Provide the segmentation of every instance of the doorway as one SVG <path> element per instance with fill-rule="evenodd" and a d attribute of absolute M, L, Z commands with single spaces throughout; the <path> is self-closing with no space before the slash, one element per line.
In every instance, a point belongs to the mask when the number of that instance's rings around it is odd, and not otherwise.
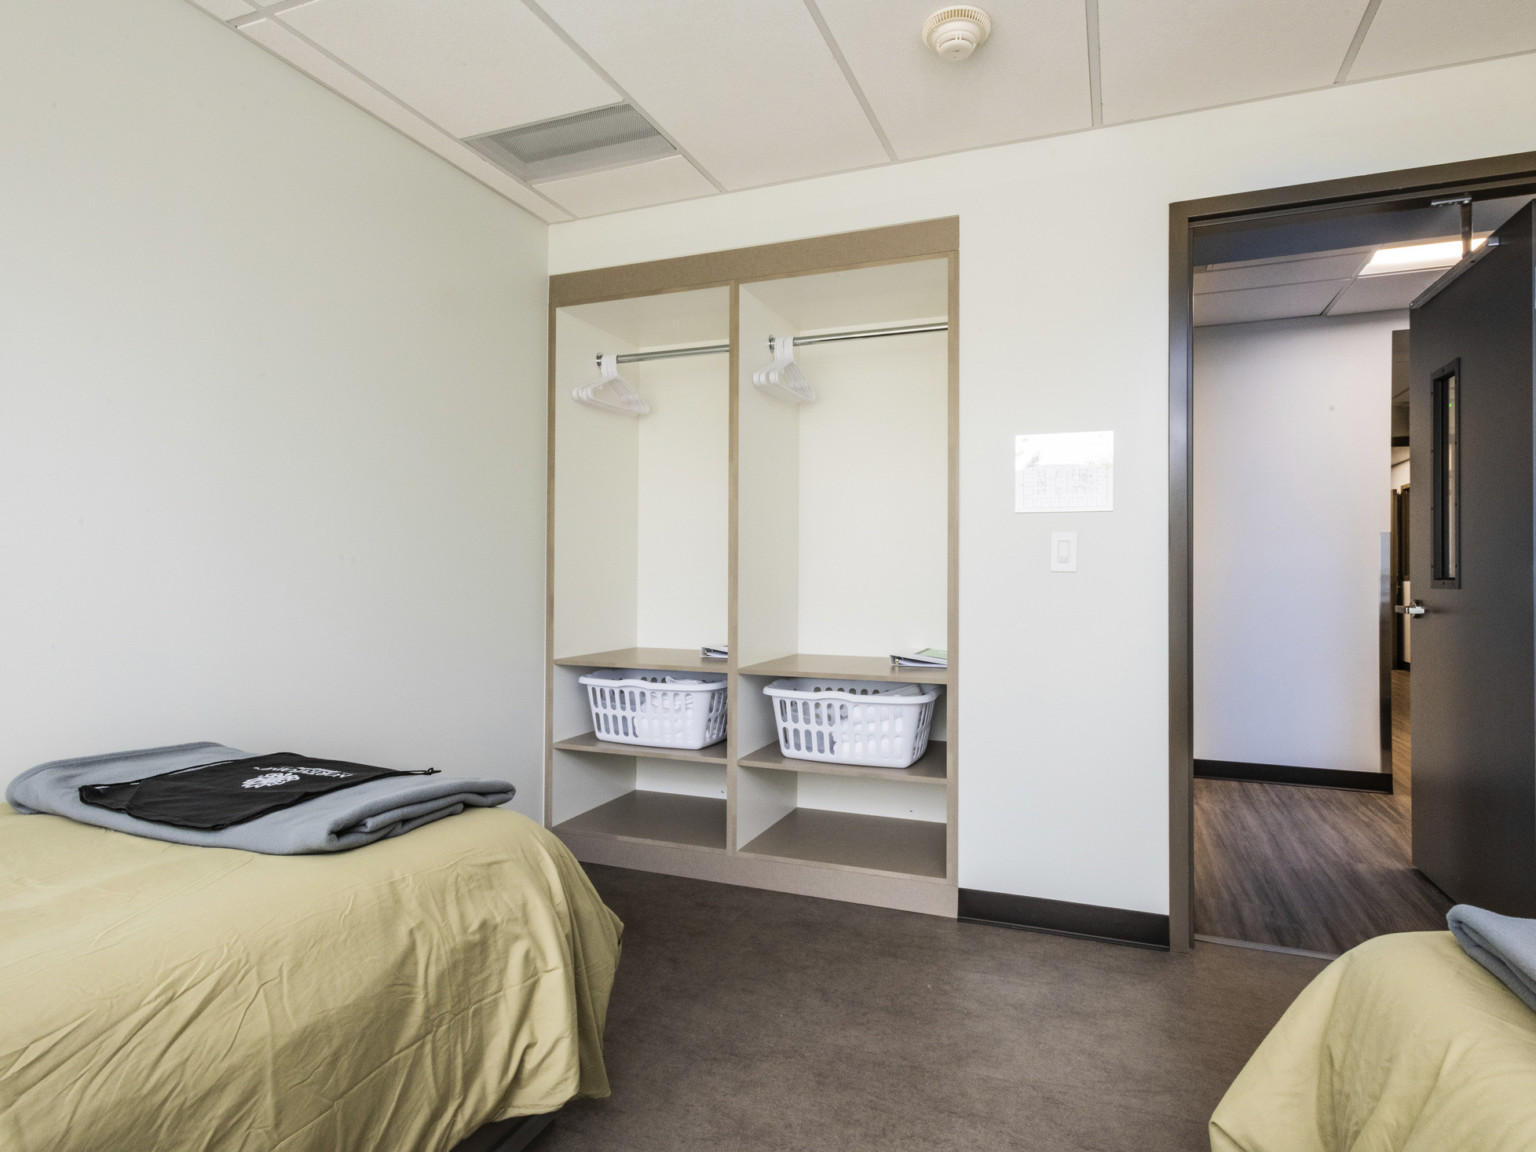
<path fill-rule="evenodd" d="M 1475 215 L 1501 210 L 1493 204 L 1536 193 L 1536 155 L 1528 155 L 1180 204 L 1171 207 L 1170 294 L 1170 795 L 1170 918 L 1174 948 L 1189 948 L 1195 938 L 1195 838 L 1194 834 L 1196 627 L 1194 534 L 1195 268 L 1262 262 L 1264 245 L 1289 246 L 1291 252 L 1338 253 L 1366 241 L 1389 246 L 1471 231 Z M 1393 760 L 1412 756 L 1405 738 L 1413 626 L 1394 611 L 1413 590 L 1411 567 L 1402 561 L 1413 535 L 1407 529 L 1411 486 L 1393 483 L 1380 541 L 1380 638 L 1384 695 L 1381 718 L 1400 722 L 1381 731 L 1387 782 Z M 1358 800 L 1393 803 L 1390 792 L 1363 797 L 1344 790 L 1289 787 L 1288 811 L 1277 816 L 1295 848 L 1296 810 L 1317 812 Z M 1234 830 L 1233 838 L 1249 845 L 1264 837 L 1253 828 Z M 1392 688 L 1401 699 L 1392 709 Z"/>

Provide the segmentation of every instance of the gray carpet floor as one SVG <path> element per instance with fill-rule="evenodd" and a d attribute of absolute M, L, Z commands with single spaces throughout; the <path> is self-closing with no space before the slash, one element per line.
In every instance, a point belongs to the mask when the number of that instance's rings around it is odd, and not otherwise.
<path fill-rule="evenodd" d="M 1228 1084 L 1281 1013 L 1323 964 L 1308 958 L 1205 944 L 1182 956 L 754 890 L 595 866 L 588 870 L 603 898 L 625 922 L 624 952 L 608 1018 L 605 1049 L 614 1093 L 606 1100 L 573 1102 L 530 1152 L 729 1152 L 991 1150 L 1152 1152 L 1206 1149 L 1205 1122 Z"/>

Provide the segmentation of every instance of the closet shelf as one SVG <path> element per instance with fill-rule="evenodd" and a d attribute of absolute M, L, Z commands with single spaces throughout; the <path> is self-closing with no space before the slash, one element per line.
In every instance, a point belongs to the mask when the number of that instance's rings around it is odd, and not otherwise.
<path fill-rule="evenodd" d="M 553 664 L 564 666 L 604 668 L 649 669 L 668 671 L 702 671 L 723 673 L 729 671 L 730 661 L 706 659 L 701 656 L 698 649 L 653 648 L 628 648 L 575 656 L 554 658 Z"/>
<path fill-rule="evenodd" d="M 944 741 L 930 740 L 923 756 L 907 768 L 903 769 L 813 761 L 784 757 L 777 741 L 739 759 L 738 764 L 747 767 L 941 785 L 947 783 L 947 749 Z"/>
<path fill-rule="evenodd" d="M 724 851 L 726 847 L 726 800 L 641 790 L 635 790 L 580 814 L 554 827 L 556 833 L 658 842 Z"/>
<path fill-rule="evenodd" d="M 814 809 L 796 808 L 744 847 L 740 853 L 907 876 L 943 880 L 946 873 L 946 824 Z"/>
<path fill-rule="evenodd" d="M 567 751 L 651 758 L 696 763 L 714 764 L 724 766 L 727 761 L 725 740 L 698 750 L 647 746 L 605 741 L 598 738 L 594 732 L 588 732 L 578 736 L 552 742 L 553 748 Z"/>
<path fill-rule="evenodd" d="M 742 667 L 738 670 L 745 675 L 781 677 L 801 677 L 869 680 L 948 685 L 952 668 L 896 667 L 883 657 L 796 654 Z"/>

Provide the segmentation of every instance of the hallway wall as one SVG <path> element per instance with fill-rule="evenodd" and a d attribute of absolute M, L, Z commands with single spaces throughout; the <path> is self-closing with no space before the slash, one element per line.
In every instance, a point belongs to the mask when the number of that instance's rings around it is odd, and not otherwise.
<path fill-rule="evenodd" d="M 1197 759 L 1374 772 L 1380 770 L 1379 602 L 1382 533 L 1390 531 L 1391 332 L 1408 325 L 1405 312 L 1202 327 L 1195 332 L 1194 569 L 1194 746 Z"/>

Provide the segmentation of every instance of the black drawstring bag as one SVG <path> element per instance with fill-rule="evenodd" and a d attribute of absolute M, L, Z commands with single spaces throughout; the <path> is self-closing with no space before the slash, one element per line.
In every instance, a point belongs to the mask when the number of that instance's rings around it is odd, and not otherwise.
<path fill-rule="evenodd" d="M 189 767 L 137 780 L 79 787 L 79 798 L 86 804 L 118 811 L 142 820 L 195 830 L 218 831 L 335 791 L 385 777 L 434 774 L 437 769 L 409 772 L 284 752 Z"/>

